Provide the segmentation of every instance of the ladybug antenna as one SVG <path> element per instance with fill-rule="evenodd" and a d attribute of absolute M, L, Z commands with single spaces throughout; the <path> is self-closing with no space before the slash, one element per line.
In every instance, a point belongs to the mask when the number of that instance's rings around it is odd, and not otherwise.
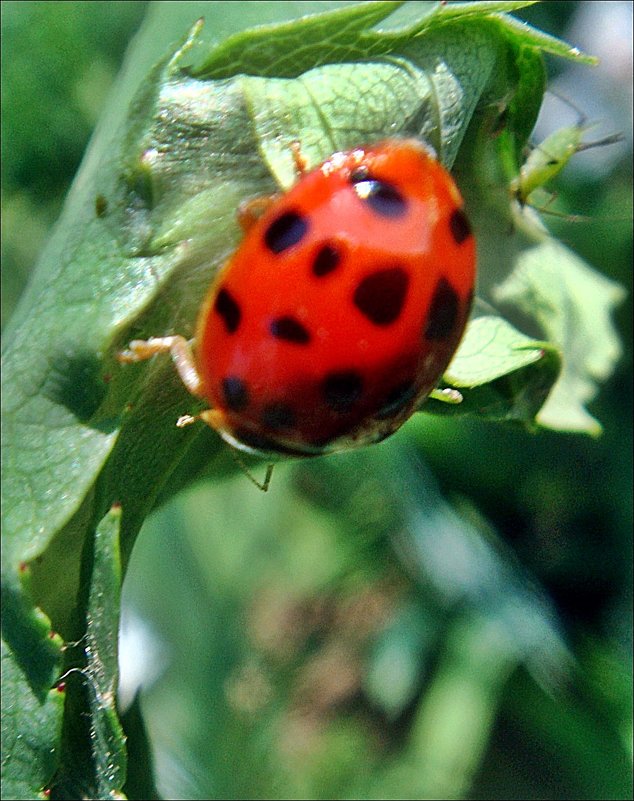
<path fill-rule="evenodd" d="M 308 168 L 308 159 L 303 155 L 300 142 L 298 140 L 294 140 L 289 143 L 289 146 L 298 177 L 300 177 L 306 173 Z"/>

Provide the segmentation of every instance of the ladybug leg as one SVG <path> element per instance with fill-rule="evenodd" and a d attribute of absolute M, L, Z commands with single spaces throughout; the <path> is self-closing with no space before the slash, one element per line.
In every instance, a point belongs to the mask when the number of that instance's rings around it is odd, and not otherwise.
<path fill-rule="evenodd" d="M 279 194 L 273 194 L 271 195 L 264 195 L 249 199 L 240 203 L 237 213 L 238 223 L 245 234 L 270 206 L 279 198 Z"/>
<path fill-rule="evenodd" d="M 264 492 L 268 491 L 269 486 L 273 471 L 274 465 L 272 464 L 268 464 L 266 470 L 265 478 L 261 488 Z"/>
<path fill-rule="evenodd" d="M 134 340 L 129 343 L 128 349 L 122 351 L 117 354 L 117 358 L 120 363 L 133 363 L 146 360 L 160 353 L 169 353 L 175 366 L 179 376 L 185 386 L 192 395 L 199 397 L 204 395 L 202 381 L 195 364 L 190 342 L 180 335 L 163 337 L 154 337 L 147 340 Z"/>
<path fill-rule="evenodd" d="M 177 425 L 181 427 L 188 425 L 198 420 L 202 420 L 222 436 L 223 432 L 227 430 L 227 425 L 224 413 L 219 409 L 207 409 L 194 416 L 186 415 L 179 418 Z M 238 449 L 230 445 L 230 454 L 241 470 L 251 482 L 263 492 L 267 492 L 270 482 L 274 465 L 268 463 L 264 479 L 262 483 L 253 475 L 241 457 Z"/>
<path fill-rule="evenodd" d="M 267 464 L 265 476 L 262 482 L 259 481 L 248 468 L 240 457 L 238 451 L 231 447 L 231 454 L 234 460 L 244 474 L 257 488 L 263 492 L 267 492 L 269 488 L 274 466 L 273 464 Z"/>
<path fill-rule="evenodd" d="M 184 415 L 179 418 L 176 425 L 181 428 L 201 420 L 219 433 L 221 433 L 224 427 L 224 414 L 219 410 L 209 409 L 201 412 L 197 415 Z M 240 456 L 238 450 L 231 446 L 229 450 L 232 457 L 240 469 L 251 482 L 259 489 L 264 492 L 268 491 L 273 471 L 274 464 L 268 464 L 266 470 L 264 480 L 261 482 L 254 476 Z"/>
<path fill-rule="evenodd" d="M 279 193 L 259 196 L 245 200 L 239 205 L 237 213 L 238 223 L 245 234 L 254 224 L 268 209 L 271 205 L 277 201 L 280 197 Z M 299 141 L 295 140 L 289 144 L 294 164 L 299 178 L 307 171 L 308 162 L 301 152 L 301 147 Z"/>

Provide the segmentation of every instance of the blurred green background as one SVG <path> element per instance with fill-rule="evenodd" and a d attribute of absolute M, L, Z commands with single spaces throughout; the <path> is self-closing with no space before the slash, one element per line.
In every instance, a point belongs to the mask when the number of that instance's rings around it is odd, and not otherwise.
<path fill-rule="evenodd" d="M 357 453 L 279 466 L 268 494 L 262 494 L 227 460 L 226 480 L 201 481 L 155 513 L 141 532 L 126 581 L 121 647 L 123 706 L 142 685 L 142 704 L 152 742 L 160 791 L 168 798 L 631 798 L 632 532 L 632 268 L 632 4 L 548 2 L 517 15 L 603 58 L 597 70 L 548 62 L 555 88 L 601 125 L 588 138 L 623 130 L 624 144 L 576 155 L 557 183 L 553 208 L 589 218 L 580 222 L 547 216 L 548 227 L 596 268 L 628 287 L 628 301 L 616 313 L 625 351 L 615 373 L 590 407 L 606 428 L 601 440 L 543 433 L 533 436 L 510 428 L 420 414 L 387 443 Z M 6 325 L 59 211 L 127 46 L 147 10 L 144 2 L 3 2 L 2 15 L 2 322 Z M 567 104 L 551 96 L 537 140 L 571 119 Z"/>

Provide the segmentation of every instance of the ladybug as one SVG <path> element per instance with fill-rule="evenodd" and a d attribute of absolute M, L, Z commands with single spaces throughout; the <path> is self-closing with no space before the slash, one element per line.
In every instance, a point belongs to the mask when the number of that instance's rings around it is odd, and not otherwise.
<path fill-rule="evenodd" d="M 300 177 L 290 191 L 273 199 L 261 215 L 252 221 L 240 246 L 217 274 L 199 311 L 193 350 L 181 335 L 133 341 L 118 357 L 123 363 L 146 359 L 159 352 L 169 351 L 187 388 L 211 406 L 195 418 L 184 416 L 179 426 L 201 418 L 234 448 L 261 456 L 312 456 L 378 442 L 395 432 L 436 387 L 464 332 L 473 296 L 476 261 L 475 244 L 461 196 L 451 176 L 422 143 L 411 139 L 393 139 L 335 154 L 311 171 L 304 171 L 296 153 Z"/>

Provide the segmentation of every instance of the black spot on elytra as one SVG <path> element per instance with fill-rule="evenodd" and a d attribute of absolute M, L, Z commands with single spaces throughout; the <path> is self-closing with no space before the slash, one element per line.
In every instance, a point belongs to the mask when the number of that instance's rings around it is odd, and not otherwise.
<path fill-rule="evenodd" d="M 328 274 L 337 268 L 341 260 L 341 255 L 337 248 L 331 244 L 325 244 L 318 252 L 313 262 L 312 270 L 314 275 L 318 277 L 322 277 Z"/>
<path fill-rule="evenodd" d="M 389 392 L 383 405 L 375 416 L 380 419 L 388 419 L 396 415 L 409 404 L 416 394 L 416 384 L 412 381 L 405 381 L 397 386 Z"/>
<path fill-rule="evenodd" d="M 427 339 L 432 341 L 446 339 L 453 331 L 457 321 L 459 309 L 459 297 L 450 283 L 444 278 L 439 278 L 431 303 L 427 318 L 424 334 Z"/>
<path fill-rule="evenodd" d="M 395 186 L 387 182 L 371 178 L 367 175 L 359 180 L 355 180 L 356 171 L 350 175 L 350 179 L 359 198 L 368 204 L 370 208 L 380 216 L 390 218 L 398 218 L 404 216 L 407 211 L 408 203 L 406 199 Z"/>
<path fill-rule="evenodd" d="M 239 305 L 229 291 L 223 287 L 219 291 L 214 304 L 214 310 L 223 320 L 226 329 L 228 333 L 233 333 L 238 329 L 241 318 L 241 311 Z"/>
<path fill-rule="evenodd" d="M 309 343 L 311 338 L 309 331 L 296 318 L 289 316 L 282 316 L 271 321 L 269 329 L 271 333 L 275 338 L 287 341 L 296 344 L 305 345 Z"/>
<path fill-rule="evenodd" d="M 227 376 L 222 381 L 222 389 L 224 398 L 229 410 L 237 412 L 243 410 L 249 405 L 249 393 L 245 382 L 237 376 Z"/>
<path fill-rule="evenodd" d="M 452 212 L 449 221 L 449 225 L 452 236 L 456 244 L 460 245 L 471 236 L 471 227 L 468 219 L 463 209 L 457 208 Z"/>
<path fill-rule="evenodd" d="M 281 215 L 269 225 L 265 232 L 264 237 L 265 244 L 271 252 L 278 254 L 300 242 L 306 234 L 308 230 L 308 220 L 303 216 L 295 212 L 291 211 Z"/>
<path fill-rule="evenodd" d="M 272 402 L 263 408 L 262 417 L 262 424 L 267 428 L 274 430 L 294 428 L 296 421 L 296 417 L 292 408 L 287 404 L 283 402 Z"/>
<path fill-rule="evenodd" d="M 326 375 L 322 383 L 322 390 L 323 396 L 326 402 L 334 411 L 343 413 L 349 411 L 359 399 L 362 393 L 363 383 L 362 379 L 358 372 L 351 370 L 334 371 Z"/>
<path fill-rule="evenodd" d="M 405 301 L 409 282 L 409 275 L 401 266 L 379 270 L 367 276 L 358 284 L 353 297 L 354 303 L 364 316 L 377 326 L 386 326 L 396 321 L 400 315 Z"/>

